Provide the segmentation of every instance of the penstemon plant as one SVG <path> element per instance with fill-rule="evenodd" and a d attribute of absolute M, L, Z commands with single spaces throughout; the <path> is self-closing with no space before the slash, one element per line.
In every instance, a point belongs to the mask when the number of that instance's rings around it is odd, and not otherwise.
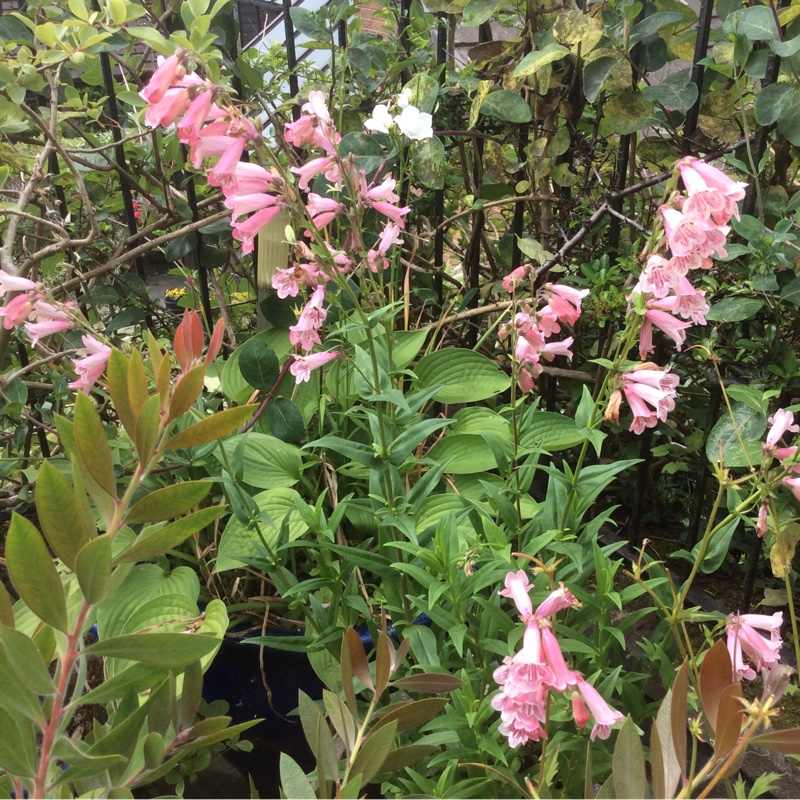
<path fill-rule="evenodd" d="M 199 580 L 187 566 L 166 570 L 151 561 L 213 523 L 225 507 L 204 504 L 213 485 L 207 481 L 182 481 L 160 488 L 149 479 L 166 453 L 212 441 L 241 426 L 253 412 L 251 406 L 232 408 L 188 425 L 186 419 L 202 388 L 205 371 L 219 350 L 222 329 L 218 327 L 205 356 L 203 330 L 197 313 L 188 311 L 175 333 L 173 346 L 181 371 L 173 381 L 171 357 L 151 338 L 146 352 L 113 350 L 92 338 L 94 352 L 83 363 L 100 356 L 78 379 L 88 391 L 107 366 L 106 387 L 137 457 L 134 472 L 121 478 L 115 473 L 101 415 L 85 392 L 77 392 L 72 418 L 57 417 L 58 432 L 68 460 L 41 465 L 36 486 L 37 525 L 14 513 L 5 543 L 5 559 L 17 602 L 0 585 L 0 668 L 3 690 L 0 700 L 0 786 L 19 797 L 132 796 L 132 790 L 167 773 L 187 755 L 236 736 L 254 723 L 230 727 L 230 717 L 198 718 L 203 673 L 215 655 L 228 624 L 227 608 L 217 599 L 198 609 Z M 79 723 L 90 709 L 95 709 L 91 724 Z M 75 734 L 81 724 L 87 728 L 79 739 Z M 33 287 L 15 285 L 15 289 L 38 291 Z"/>

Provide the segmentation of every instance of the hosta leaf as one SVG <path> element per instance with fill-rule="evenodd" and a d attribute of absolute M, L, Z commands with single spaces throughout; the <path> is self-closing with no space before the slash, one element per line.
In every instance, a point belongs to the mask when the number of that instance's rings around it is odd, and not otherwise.
<path fill-rule="evenodd" d="M 447 348 L 429 354 L 421 359 L 415 370 L 422 386 L 426 388 L 441 387 L 434 396 L 439 403 L 465 403 L 488 399 L 502 393 L 510 386 L 510 379 L 492 360 L 471 350 Z"/>

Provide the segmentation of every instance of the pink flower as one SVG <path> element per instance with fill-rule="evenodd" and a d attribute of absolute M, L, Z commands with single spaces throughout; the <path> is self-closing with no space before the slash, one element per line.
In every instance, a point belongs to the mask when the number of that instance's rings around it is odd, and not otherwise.
<path fill-rule="evenodd" d="M 747 655 L 759 670 L 771 667 L 779 662 L 781 645 L 780 628 L 782 624 L 782 611 L 771 615 L 746 614 L 742 615 L 731 614 L 728 618 L 726 626 L 727 636 L 727 645 L 733 666 L 735 679 L 747 678 L 752 679 L 756 677 L 755 671 L 744 661 L 743 654 Z M 759 630 L 769 632 L 771 638 L 767 639 L 758 633 Z"/>
<path fill-rule="evenodd" d="M 253 215 L 243 222 L 238 222 L 232 225 L 234 239 L 242 243 L 242 253 L 247 254 L 253 251 L 255 237 L 262 228 L 266 225 L 280 212 L 282 205 L 276 202 L 273 206 L 264 208 Z"/>
<path fill-rule="evenodd" d="M 36 298 L 33 303 L 33 309 L 30 316 L 40 322 L 44 322 L 53 320 L 66 321 L 70 321 L 73 319 L 68 312 L 69 309 L 75 306 L 75 302 L 70 301 L 62 307 L 58 307 L 40 298 Z"/>
<path fill-rule="evenodd" d="M 668 260 L 659 255 L 653 254 L 648 259 L 646 266 L 641 275 L 637 286 L 635 290 L 644 293 L 651 293 L 658 298 L 666 296 L 672 288 L 676 286 L 680 277 L 685 274 L 685 270 L 681 271 L 677 268 L 673 258 Z"/>
<path fill-rule="evenodd" d="M 557 317 L 559 321 L 564 322 L 572 326 L 579 319 L 581 311 L 581 299 L 589 294 L 589 290 L 578 290 L 568 286 L 548 283 L 543 288 L 548 304 L 545 308 Z"/>
<path fill-rule="evenodd" d="M 760 506 L 755 529 L 758 537 L 762 539 L 768 530 L 768 522 L 769 504 L 768 500 L 764 500 Z"/>
<path fill-rule="evenodd" d="M 232 195 L 228 196 L 224 203 L 227 208 L 232 210 L 231 220 L 235 222 L 242 216 L 266 208 L 271 208 L 277 204 L 279 207 L 283 207 L 283 199 L 273 194 L 259 193 L 247 195 Z"/>
<path fill-rule="evenodd" d="M 510 572 L 506 575 L 505 582 L 505 588 L 499 591 L 499 596 L 512 598 L 523 621 L 532 614 L 532 605 L 529 594 L 532 587 L 527 575 L 523 569 L 516 572 Z"/>
<path fill-rule="evenodd" d="M 4 296 L 7 292 L 26 291 L 35 290 L 41 285 L 24 277 L 11 275 L 0 268 L 0 296 Z"/>
<path fill-rule="evenodd" d="M 377 249 L 368 250 L 367 261 L 369 268 L 374 272 L 378 272 L 380 268 L 385 269 L 388 265 L 388 261 L 384 256 L 389 249 L 394 244 L 402 244 L 402 240 L 400 237 L 400 226 L 390 222 L 386 224 L 379 237 L 378 245 Z"/>
<path fill-rule="evenodd" d="M 226 196 L 231 194 L 242 195 L 265 193 L 283 185 L 283 180 L 258 164 L 238 160 L 233 170 L 224 177 L 227 191 Z M 209 185 L 214 186 L 222 185 L 215 174 L 213 178 L 209 175 Z"/>
<path fill-rule="evenodd" d="M 299 186 L 301 190 L 306 191 L 310 180 L 314 178 L 319 174 L 329 169 L 335 162 L 332 156 L 327 156 L 310 160 L 300 168 L 292 167 L 291 171 L 299 176 Z"/>
<path fill-rule="evenodd" d="M 697 219 L 706 220 L 713 216 L 716 222 L 721 225 L 726 224 L 732 216 L 740 217 L 735 202 L 744 198 L 747 184 L 734 181 L 723 172 L 716 168 L 693 157 L 689 156 L 684 158 L 677 164 L 689 196 L 684 206 L 684 213 Z"/>
<path fill-rule="evenodd" d="M 510 293 L 523 281 L 532 267 L 532 264 L 525 264 L 513 270 L 502 279 L 502 286 L 504 290 Z"/>
<path fill-rule="evenodd" d="M 562 582 L 558 589 L 554 590 L 548 596 L 537 608 L 535 612 L 535 616 L 540 617 L 546 617 L 568 608 L 573 607 L 577 607 L 581 605 L 575 596 L 564 587 Z"/>
<path fill-rule="evenodd" d="M 335 145 L 341 139 L 334 127 L 326 105 L 324 92 L 319 91 L 311 91 L 302 109 L 306 113 L 297 120 L 286 125 L 284 136 L 286 142 L 295 146 L 318 146 L 330 154 L 335 153 Z"/>
<path fill-rule="evenodd" d="M 209 172 L 209 181 L 213 180 L 215 185 L 220 186 L 225 194 L 227 190 L 232 189 L 238 182 L 236 175 L 236 166 L 241 159 L 246 145 L 245 139 L 241 137 L 234 140 L 221 156 L 218 162 Z"/>
<path fill-rule="evenodd" d="M 701 252 L 706 245 L 707 239 L 707 233 L 700 222 L 688 218 L 679 210 L 662 205 L 659 210 L 662 216 L 666 236 L 672 253 L 676 256 L 685 256 L 696 251 Z"/>
<path fill-rule="evenodd" d="M 649 308 L 644 315 L 644 321 L 641 333 L 639 351 L 643 359 L 654 349 L 652 341 L 652 325 L 656 326 L 666 334 L 675 342 L 677 350 L 680 351 L 685 339 L 685 329 L 693 326 L 690 322 L 682 322 L 671 314 L 656 308 Z"/>
<path fill-rule="evenodd" d="M 308 264 L 296 264 L 295 266 L 285 269 L 278 269 L 272 280 L 272 287 L 277 291 L 278 297 L 282 299 L 290 296 L 294 297 L 298 294 L 300 285 L 311 287 L 317 285 L 317 279 L 320 274 L 319 270 L 314 265 Z"/>
<path fill-rule="evenodd" d="M 188 107 L 182 120 L 176 127 L 179 141 L 190 146 L 194 145 L 199 135 L 201 126 L 207 121 L 212 107 L 215 92 L 211 89 L 206 89 L 195 96 Z"/>
<path fill-rule="evenodd" d="M 771 426 L 766 439 L 765 449 L 770 448 L 774 448 L 787 431 L 795 433 L 800 432 L 800 426 L 794 423 L 794 414 L 784 409 L 779 409 L 775 413 L 769 420 Z"/>
<path fill-rule="evenodd" d="M 634 416 L 630 429 L 633 433 L 642 434 L 645 428 L 655 427 L 658 420 L 666 421 L 668 414 L 675 406 L 674 400 L 678 377 L 673 375 L 667 376 L 667 371 L 644 369 L 624 373 L 622 377 L 622 390 Z"/>
<path fill-rule="evenodd" d="M 159 126 L 170 127 L 186 110 L 190 103 L 189 91 L 184 88 L 168 88 L 168 90 L 158 102 L 148 107 L 145 113 L 145 121 L 149 126 L 154 128 Z"/>
<path fill-rule="evenodd" d="M 795 478 L 785 477 L 781 479 L 781 482 L 789 488 L 792 492 L 796 500 L 800 503 L 800 478 Z"/>
<path fill-rule="evenodd" d="M 578 674 L 567 667 L 558 641 L 548 625 L 542 624 L 541 631 L 542 647 L 545 659 L 552 673 L 551 687 L 559 692 L 565 691 L 567 687 L 575 684 L 579 678 Z"/>
<path fill-rule="evenodd" d="M 158 66 L 147 85 L 139 94 L 146 101 L 151 105 L 159 102 L 170 87 L 183 78 L 185 74 L 184 57 L 185 51 L 179 48 L 173 55 L 165 59 L 159 55 Z"/>
<path fill-rule="evenodd" d="M 42 322 L 34 323 L 26 322 L 25 327 L 31 338 L 31 344 L 35 346 L 40 339 L 72 328 L 74 324 L 70 321 L 58 320 L 50 320 Z"/>
<path fill-rule="evenodd" d="M 77 380 L 70 383 L 70 388 L 78 389 L 88 394 L 93 385 L 97 381 L 104 371 L 111 353 L 111 348 L 103 344 L 90 335 L 84 335 L 82 339 L 84 347 L 78 350 L 78 354 L 81 358 L 73 360 L 73 365 L 78 376 Z"/>
<path fill-rule="evenodd" d="M 289 369 L 291 374 L 295 377 L 297 383 L 309 381 L 311 372 L 338 357 L 339 353 L 335 351 L 324 351 L 304 356 L 294 356 L 294 360 Z"/>
<path fill-rule="evenodd" d="M 407 206 L 400 208 L 390 203 L 382 201 L 373 201 L 371 205 L 374 210 L 392 220 L 402 229 L 405 225 L 402 217 L 410 212 L 411 208 Z"/>
<path fill-rule="evenodd" d="M 700 325 L 706 325 L 706 314 L 710 307 L 705 300 L 706 292 L 697 290 L 686 278 L 681 277 L 675 288 L 675 298 L 664 302 L 653 303 L 653 306 L 666 310 L 673 311 L 685 319 L 691 319 L 693 323 Z"/>
<path fill-rule="evenodd" d="M 33 308 L 33 302 L 30 295 L 26 294 L 18 294 L 7 303 L 4 307 L 0 308 L 0 316 L 3 316 L 3 326 L 7 331 L 17 327 L 27 319 Z"/>
<path fill-rule="evenodd" d="M 574 341 L 573 337 L 569 337 L 561 342 L 553 342 L 545 344 L 541 349 L 542 356 L 548 361 L 552 361 L 555 356 L 564 356 L 570 360 L 574 357 L 570 348 Z"/>
<path fill-rule="evenodd" d="M 604 740 L 609 738 L 612 726 L 624 718 L 620 712 L 614 710 L 607 704 L 598 691 L 583 679 L 579 677 L 577 681 L 577 687 L 595 720 L 595 724 L 590 735 L 592 741 L 599 737 Z"/>
<path fill-rule="evenodd" d="M 321 344 L 321 339 L 317 329 L 309 320 L 301 318 L 297 323 L 289 328 L 290 343 L 295 347 L 299 346 L 302 350 L 309 351 L 317 344 Z"/>
<path fill-rule="evenodd" d="M 345 205 L 331 198 L 323 197 L 314 193 L 309 193 L 306 208 L 308 214 L 317 230 L 325 227 L 338 215 L 344 212 L 346 209 Z"/>

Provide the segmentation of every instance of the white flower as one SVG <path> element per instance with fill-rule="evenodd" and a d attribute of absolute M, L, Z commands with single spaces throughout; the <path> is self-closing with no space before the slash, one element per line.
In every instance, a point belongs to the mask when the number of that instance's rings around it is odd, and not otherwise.
<path fill-rule="evenodd" d="M 364 128 L 370 131 L 388 133 L 388 129 L 394 124 L 394 119 L 388 110 L 388 106 L 384 105 L 377 105 L 374 109 L 372 117 L 364 121 Z"/>
<path fill-rule="evenodd" d="M 429 113 L 421 112 L 416 107 L 408 105 L 403 109 L 402 113 L 394 118 L 395 123 L 403 134 L 408 138 L 412 140 L 419 140 L 428 139 L 433 136 L 432 117 Z"/>
<path fill-rule="evenodd" d="M 413 93 L 410 87 L 406 87 L 397 97 L 397 106 L 401 109 L 405 109 L 410 103 Z"/>

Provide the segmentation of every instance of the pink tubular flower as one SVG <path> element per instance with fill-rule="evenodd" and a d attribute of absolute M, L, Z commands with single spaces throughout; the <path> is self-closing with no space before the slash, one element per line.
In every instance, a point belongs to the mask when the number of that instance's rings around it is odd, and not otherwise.
<path fill-rule="evenodd" d="M 182 79 L 185 75 L 184 57 L 185 51 L 179 48 L 174 54 L 166 59 L 159 55 L 158 66 L 147 85 L 139 94 L 146 101 L 151 105 L 159 102 L 169 88 Z"/>
<path fill-rule="evenodd" d="M 644 323 L 642 329 L 640 341 L 640 355 L 643 359 L 653 350 L 652 337 L 652 326 L 655 325 L 675 342 L 677 351 L 680 351 L 685 339 L 685 329 L 693 325 L 689 322 L 682 322 L 671 314 L 656 308 L 649 308 L 644 315 Z"/>
<path fill-rule="evenodd" d="M 571 698 L 573 716 L 577 727 L 582 730 L 588 723 L 590 719 L 590 713 L 586 707 L 580 694 L 578 691 L 573 691 Z"/>
<path fill-rule="evenodd" d="M 387 268 L 389 264 L 388 259 L 383 257 L 393 244 L 402 244 L 402 240 L 400 237 L 400 226 L 390 222 L 385 225 L 379 237 L 377 249 L 372 249 L 368 251 L 367 258 L 367 264 L 372 272 L 377 272 L 381 269 Z"/>
<path fill-rule="evenodd" d="M 58 320 L 49 320 L 42 322 L 35 323 L 25 322 L 25 328 L 31 338 L 31 344 L 35 346 L 40 339 L 51 335 L 71 329 L 73 325 L 72 321 Z"/>
<path fill-rule="evenodd" d="M 505 579 L 505 588 L 499 591 L 499 596 L 512 598 L 522 619 L 525 620 L 532 614 L 533 609 L 529 594 L 532 587 L 527 575 L 523 569 L 516 572 L 508 572 Z"/>
<path fill-rule="evenodd" d="M 316 285 L 320 271 L 312 264 L 297 264 L 293 267 L 277 270 L 272 279 L 272 286 L 276 291 L 279 298 L 283 299 L 289 296 L 295 297 L 298 293 L 300 285 L 311 287 Z"/>
<path fill-rule="evenodd" d="M 575 596 L 564 587 L 562 582 L 558 589 L 554 590 L 537 608 L 535 612 L 535 616 L 540 617 L 546 617 L 568 608 L 573 607 L 578 607 L 581 605 Z"/>
<path fill-rule="evenodd" d="M 541 631 L 542 647 L 545 659 L 553 675 L 551 687 L 559 692 L 565 691 L 568 686 L 575 685 L 579 678 L 578 674 L 567 667 L 563 654 L 556 638 L 549 626 L 543 624 Z"/>
<path fill-rule="evenodd" d="M 84 347 L 78 350 L 78 354 L 82 358 L 74 359 L 73 363 L 78 379 L 69 384 L 70 388 L 78 389 L 88 394 L 93 385 L 97 381 L 104 371 L 111 353 L 111 348 L 103 344 L 90 335 L 84 335 L 82 339 Z"/>
<path fill-rule="evenodd" d="M 238 161 L 234 167 L 233 171 L 225 176 L 226 196 L 233 194 L 238 195 L 244 195 L 266 193 L 282 185 L 281 179 L 260 165 L 248 162 Z M 209 177 L 209 185 L 218 187 L 221 185 L 218 179 Z"/>
<path fill-rule="evenodd" d="M 254 240 L 259 231 L 273 219 L 280 211 L 282 207 L 281 203 L 277 202 L 270 207 L 266 207 L 254 214 L 243 222 L 238 222 L 232 225 L 234 239 L 241 242 L 242 246 L 242 253 L 247 254 L 252 253 L 254 246 Z"/>
<path fill-rule="evenodd" d="M 598 737 L 604 740 L 609 738 L 612 726 L 624 718 L 621 713 L 612 709 L 606 702 L 596 689 L 579 676 L 577 683 L 577 688 L 595 720 L 595 724 L 590 736 L 593 741 Z"/>
<path fill-rule="evenodd" d="M 292 364 L 289 369 L 290 373 L 295 377 L 297 383 L 309 381 L 311 372 L 338 357 L 339 353 L 335 351 L 324 351 L 304 356 L 295 356 Z"/>
<path fill-rule="evenodd" d="M 513 270 L 502 279 L 502 286 L 504 290 L 510 293 L 523 281 L 532 267 L 532 264 L 525 264 Z"/>
<path fill-rule="evenodd" d="M 766 439 L 765 449 L 770 449 L 774 448 L 787 431 L 795 433 L 800 432 L 800 426 L 794 423 L 794 414 L 784 409 L 779 409 L 775 413 L 769 420 L 771 426 Z"/>
<path fill-rule="evenodd" d="M 296 146 L 318 146 L 330 154 L 335 153 L 335 145 L 340 139 L 339 135 L 334 128 L 326 103 L 324 93 L 320 91 L 310 91 L 308 97 L 308 101 L 302 106 L 302 110 L 306 113 L 297 120 L 286 125 L 284 136 L 287 143 Z"/>
<path fill-rule="evenodd" d="M 645 428 L 655 427 L 659 419 L 665 422 L 668 414 L 675 406 L 674 399 L 679 378 L 666 370 L 650 369 L 640 369 L 625 373 L 622 377 L 622 390 L 634 416 L 629 430 L 637 434 L 643 433 Z"/>
<path fill-rule="evenodd" d="M 213 180 L 215 185 L 221 187 L 224 194 L 239 182 L 236 177 L 236 166 L 241 159 L 246 145 L 245 139 L 241 137 L 233 139 L 230 145 L 221 156 L 218 162 L 209 172 L 209 181 Z"/>
<path fill-rule="evenodd" d="M 323 197 L 314 193 L 309 193 L 306 208 L 309 216 L 317 229 L 321 229 L 325 227 L 338 215 L 344 212 L 346 209 L 345 205 L 331 198 Z"/>
<path fill-rule="evenodd" d="M 215 92 L 209 88 L 199 92 L 190 103 L 181 121 L 176 127 L 179 141 L 190 146 L 194 145 L 199 135 L 201 126 L 207 121 L 212 108 Z"/>
<path fill-rule="evenodd" d="M 795 478 L 785 477 L 781 479 L 781 482 L 791 490 L 796 500 L 800 503 L 800 478 Z"/>
<path fill-rule="evenodd" d="M 736 202 L 745 197 L 746 183 L 734 181 L 722 171 L 694 157 L 688 156 L 679 161 L 678 166 L 689 196 L 683 209 L 686 214 L 695 218 L 705 220 L 711 217 L 720 225 L 726 224 L 732 216 L 739 218 Z"/>
<path fill-rule="evenodd" d="M 548 283 L 544 285 L 544 293 L 548 303 L 545 309 L 556 316 L 558 320 L 573 326 L 580 316 L 582 298 L 589 294 L 589 290 L 578 290 L 568 286 Z"/>
<path fill-rule="evenodd" d="M 300 168 L 292 167 L 291 171 L 299 176 L 299 188 L 304 191 L 308 190 L 308 183 L 319 174 L 328 170 L 335 163 L 332 156 L 326 156 L 310 160 Z"/>
<path fill-rule="evenodd" d="M 779 663 L 782 644 L 780 636 L 780 628 L 782 624 L 782 612 L 777 612 L 771 615 L 746 614 L 742 615 L 731 614 L 726 622 L 727 645 L 734 671 L 734 678 L 738 680 L 742 678 L 751 679 L 756 677 L 755 671 L 744 661 L 743 653 L 748 655 L 759 671 Z M 758 631 L 768 631 L 771 637 L 766 640 Z"/>
<path fill-rule="evenodd" d="M 283 205 L 283 199 L 273 194 L 259 193 L 247 195 L 232 195 L 228 196 L 224 203 L 227 208 L 232 210 L 231 220 L 235 223 L 241 216 L 267 208 L 271 208 L 277 204 L 281 208 Z"/>
<path fill-rule="evenodd" d="M 17 327 L 26 321 L 33 308 L 33 301 L 29 294 L 19 294 L 6 303 L 4 307 L 0 308 L 0 316 L 3 316 L 3 326 L 7 331 Z"/>
<path fill-rule="evenodd" d="M 662 205 L 659 210 L 662 216 L 666 236 L 673 255 L 678 256 L 686 256 L 695 251 L 702 252 L 706 245 L 708 235 L 701 223 L 687 217 L 679 210 Z"/>
<path fill-rule="evenodd" d="M 4 296 L 7 292 L 26 291 L 35 290 L 41 285 L 22 276 L 14 276 L 0 269 L 0 296 Z"/>
<path fill-rule="evenodd" d="M 168 90 L 159 102 L 149 106 L 145 113 L 145 120 L 148 125 L 153 128 L 160 126 L 169 128 L 186 110 L 190 103 L 190 97 L 188 89 L 176 87 Z"/>
<path fill-rule="evenodd" d="M 659 255 L 654 254 L 649 256 L 646 266 L 641 275 L 637 286 L 635 290 L 644 293 L 651 293 L 657 298 L 665 297 L 678 283 L 679 279 L 686 274 L 686 270 L 674 263 L 675 259 L 668 260 Z"/>

